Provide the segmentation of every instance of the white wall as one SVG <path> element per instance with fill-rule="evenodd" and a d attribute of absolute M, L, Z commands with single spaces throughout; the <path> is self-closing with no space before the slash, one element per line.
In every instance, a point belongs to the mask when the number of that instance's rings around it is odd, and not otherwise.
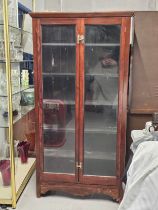
<path fill-rule="evenodd" d="M 45 6 L 45 0 L 35 0 L 35 11 L 43 11 L 45 7 L 44 4 Z M 55 0 L 52 0 L 53 1 Z M 50 0 L 50 1 L 51 1 L 51 0 Z"/>
<path fill-rule="evenodd" d="M 158 12 L 158 0 L 156 0 L 156 9 Z"/>
<path fill-rule="evenodd" d="M 81 11 L 85 12 L 92 11 L 123 11 L 128 10 L 141 11 L 152 11 L 156 10 L 156 8 L 158 0 L 55 0 L 49 1 L 51 0 L 45 0 L 45 10 L 52 11 L 65 11 L 67 12 L 72 11 L 76 11 L 80 12 Z"/>
<path fill-rule="evenodd" d="M 39 11 L 43 11 L 44 9 L 45 0 L 35 0 L 35 10 Z M 32 10 L 32 0 L 18 0 L 18 2 L 19 2 L 28 8 Z"/>
<path fill-rule="evenodd" d="M 18 0 L 18 2 L 19 2 L 28 8 L 32 10 L 32 1 L 30 0 Z"/>

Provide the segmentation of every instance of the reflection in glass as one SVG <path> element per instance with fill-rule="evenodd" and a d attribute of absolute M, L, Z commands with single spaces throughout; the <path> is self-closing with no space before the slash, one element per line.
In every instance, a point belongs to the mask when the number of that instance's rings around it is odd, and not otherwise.
<path fill-rule="evenodd" d="M 66 173 L 75 174 L 75 107 L 75 82 L 76 60 L 75 32 L 75 26 L 50 25 L 52 26 L 42 26 L 42 51 L 43 83 L 43 132 L 44 154 L 44 171 L 48 172 L 57 173 Z"/>
<path fill-rule="evenodd" d="M 75 96 L 75 76 L 67 75 L 64 76 L 56 75 L 57 76 L 53 75 L 54 76 L 48 75 L 44 75 L 43 78 L 43 90 L 44 88 L 43 94 L 43 98 L 46 99 L 56 99 L 65 100 L 63 101 L 67 104 L 68 103 L 74 104 Z"/>
<path fill-rule="evenodd" d="M 46 61 L 47 62 L 43 62 L 43 72 L 48 73 L 46 72 L 53 73 L 75 73 L 75 46 L 51 46 L 43 45 L 42 52 L 42 56 L 44 61 Z"/>
<path fill-rule="evenodd" d="M 119 46 L 105 47 L 107 46 L 86 46 L 85 51 L 85 55 L 87 59 L 85 61 L 85 69 L 86 73 L 107 75 L 111 75 L 110 76 L 118 74 L 119 58 Z"/>
<path fill-rule="evenodd" d="M 120 25 L 86 25 L 86 43 L 120 43 Z"/>
<path fill-rule="evenodd" d="M 118 77 L 119 71 L 120 31 L 120 26 L 110 26 L 102 25 L 92 26 L 88 25 L 86 28 L 85 58 L 85 90 L 84 123 L 84 174 L 87 175 L 110 176 L 116 176 L 116 149 L 117 127 L 117 116 L 118 94 Z"/>

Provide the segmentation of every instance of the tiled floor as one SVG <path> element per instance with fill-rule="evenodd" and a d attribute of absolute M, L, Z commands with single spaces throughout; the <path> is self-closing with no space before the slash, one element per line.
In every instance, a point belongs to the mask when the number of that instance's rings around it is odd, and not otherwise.
<path fill-rule="evenodd" d="M 91 197 L 80 199 L 82 198 L 71 197 L 66 195 L 60 194 L 62 193 L 55 195 L 48 195 L 44 197 L 38 198 L 36 196 L 36 183 L 35 174 L 34 174 L 28 184 L 20 198 L 17 204 L 17 206 L 16 210 L 117 210 L 118 208 L 118 204 L 108 199 L 101 197 L 95 197 L 91 198 Z"/>

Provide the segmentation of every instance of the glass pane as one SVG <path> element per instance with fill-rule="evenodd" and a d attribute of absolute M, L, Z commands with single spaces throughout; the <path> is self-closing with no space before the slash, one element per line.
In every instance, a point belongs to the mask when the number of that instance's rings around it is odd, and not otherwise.
<path fill-rule="evenodd" d="M 46 73 L 56 73 L 60 74 L 61 73 L 65 73 L 69 74 L 71 73 L 75 73 L 75 45 L 73 46 L 64 45 L 66 46 L 60 46 L 44 45 L 43 43 L 42 54 L 43 60 L 46 62 L 43 62 L 43 72 Z"/>
<path fill-rule="evenodd" d="M 44 147 L 44 170 L 48 172 L 59 173 L 74 173 L 75 159 L 75 152 L 74 154 L 75 148 L 75 106 L 73 105 L 67 105 L 62 102 L 64 101 L 50 100 L 48 101 L 44 101 L 44 125 L 43 129 Z M 50 108 L 48 105 L 49 103 L 51 106 Z M 53 109 L 53 105 L 54 103 L 54 107 Z"/>
<path fill-rule="evenodd" d="M 66 26 L 68 25 L 53 25 L 55 26 L 49 25 L 46 25 L 42 26 L 42 42 L 45 43 L 75 43 L 75 27 L 72 25 Z"/>
<path fill-rule="evenodd" d="M 85 61 L 85 70 L 87 74 L 90 73 L 91 75 L 94 74 L 102 74 L 102 76 L 107 76 L 114 77 L 118 76 L 119 57 L 119 51 L 120 47 L 118 46 L 111 46 L 113 47 L 105 46 L 99 46 L 93 45 L 89 46 L 88 44 L 85 49 L 85 57 L 87 58 Z"/>
<path fill-rule="evenodd" d="M 120 31 L 120 25 L 110 26 L 103 25 L 99 26 L 93 26 L 87 25 L 86 28 L 85 59 L 85 107 L 84 112 L 85 110 L 84 118 L 85 116 L 84 137 L 84 174 L 87 175 L 110 176 L 116 176 L 116 149 L 117 127 L 117 116 L 118 94 L 118 79 L 119 71 Z"/>
<path fill-rule="evenodd" d="M 66 26 L 56 25 L 54 26 L 42 26 L 42 41 L 43 39 L 42 48 L 42 56 L 43 78 L 43 126 L 44 160 L 44 172 L 60 173 L 64 173 L 75 174 L 75 85 L 76 57 L 75 34 L 75 26 Z"/>
<path fill-rule="evenodd" d="M 86 28 L 86 43 L 116 43 L 120 43 L 120 25 L 87 25 Z"/>

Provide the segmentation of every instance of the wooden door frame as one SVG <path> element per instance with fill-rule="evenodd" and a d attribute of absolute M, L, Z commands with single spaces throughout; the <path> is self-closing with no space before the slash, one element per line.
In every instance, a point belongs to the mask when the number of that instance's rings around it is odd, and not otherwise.
<path fill-rule="evenodd" d="M 107 18 L 83 18 L 81 22 L 81 33 L 85 35 L 85 24 L 99 25 L 103 24 L 108 25 L 112 25 L 121 24 L 120 44 L 120 48 L 119 73 L 120 73 L 119 78 L 118 97 L 119 95 L 118 104 L 118 108 L 117 131 L 116 155 L 116 176 L 108 176 L 88 175 L 84 175 L 84 117 L 84 84 L 85 80 L 84 67 L 84 48 L 85 48 L 84 44 L 80 44 L 80 103 L 80 129 L 79 136 L 80 144 L 79 149 L 80 147 L 79 160 L 83 166 L 79 171 L 79 182 L 83 184 L 95 184 L 112 185 L 116 185 L 121 186 L 121 179 L 123 175 L 125 160 L 126 135 L 126 131 L 127 101 L 128 77 L 129 53 L 130 45 L 129 41 L 130 33 L 130 17 L 109 17 Z"/>
<path fill-rule="evenodd" d="M 76 29 L 76 38 L 79 32 L 79 22 L 77 18 L 72 18 L 68 19 L 64 18 L 59 18 L 57 19 L 53 18 L 45 19 L 47 18 L 42 18 L 40 19 L 33 19 L 33 33 L 34 41 L 33 39 L 34 45 L 34 67 L 35 89 L 35 102 L 36 124 L 36 150 L 37 156 L 36 167 L 37 189 L 37 195 L 39 196 L 41 191 L 40 188 L 40 183 L 45 183 L 48 181 L 64 182 L 68 182 L 73 183 L 78 182 L 78 169 L 76 168 L 76 164 L 78 161 L 78 144 L 79 123 L 76 122 L 79 117 L 79 62 L 79 46 L 76 41 L 76 76 L 75 89 L 76 93 L 75 104 L 75 116 L 76 120 L 75 127 L 75 163 L 74 167 L 75 173 L 73 174 L 65 174 L 61 173 L 57 174 L 52 172 L 48 173 L 49 172 L 44 172 L 44 154 L 43 135 L 43 131 L 42 127 L 43 121 L 43 111 L 42 107 L 43 101 L 42 92 L 43 94 L 42 63 L 42 25 L 74 25 Z"/>
<path fill-rule="evenodd" d="M 99 17 L 93 18 L 87 17 L 79 18 L 75 17 L 67 19 L 68 18 L 58 18 L 34 18 L 33 21 L 34 47 L 34 56 L 35 98 L 36 126 L 36 144 L 37 160 L 36 164 L 37 176 L 37 194 L 40 194 L 40 183 L 49 181 L 50 182 L 56 181 L 57 182 L 70 182 L 74 183 L 78 182 L 78 172 L 79 174 L 79 179 L 80 183 L 87 184 L 114 185 L 119 184 L 124 170 L 125 148 L 126 131 L 127 99 L 128 79 L 129 49 L 130 17 L 111 17 L 103 18 Z M 117 172 L 116 177 L 83 176 L 83 170 L 78 169 L 75 164 L 75 175 L 60 174 L 46 173 L 43 172 L 43 157 L 42 124 L 42 84 L 42 79 L 41 68 L 42 64 L 41 33 L 41 24 L 48 24 L 52 25 L 59 24 L 73 24 L 73 23 L 77 26 L 76 35 L 80 34 L 84 34 L 84 24 L 115 24 L 120 23 L 121 19 L 121 37 L 120 60 L 120 64 L 119 91 L 119 103 L 118 116 L 117 151 Z M 76 126 L 75 124 L 76 132 L 75 152 L 76 156 L 75 159 L 75 163 L 83 162 L 84 144 L 83 140 L 84 124 L 84 58 L 84 44 L 76 44 L 76 87 Z"/>

